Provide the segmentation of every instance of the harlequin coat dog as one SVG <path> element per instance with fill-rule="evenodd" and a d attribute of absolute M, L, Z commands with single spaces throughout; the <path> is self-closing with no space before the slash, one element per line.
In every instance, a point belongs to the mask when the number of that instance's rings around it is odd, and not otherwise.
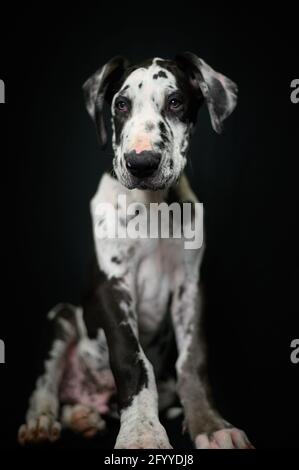
<path fill-rule="evenodd" d="M 179 398 L 185 417 L 185 426 L 197 448 L 248 448 L 252 447 L 244 432 L 234 427 L 219 415 L 210 402 L 206 381 L 205 358 L 200 325 L 202 298 L 200 287 L 200 266 L 203 254 L 203 246 L 195 250 L 185 249 L 183 239 L 165 238 L 151 239 L 110 238 L 105 235 L 112 211 L 99 215 L 96 208 L 102 203 L 110 203 L 114 214 L 124 227 L 127 223 L 125 209 L 117 203 L 119 195 L 126 195 L 128 201 L 147 209 L 151 203 L 176 201 L 182 204 L 198 202 L 183 172 L 187 161 L 190 138 L 195 126 L 198 109 L 206 102 L 214 130 L 220 134 L 223 122 L 235 108 L 237 100 L 237 86 L 230 79 L 214 70 L 204 61 L 192 53 L 185 53 L 172 60 L 156 58 L 131 67 L 123 57 L 114 58 L 101 67 L 83 86 L 87 109 L 94 122 L 101 146 L 105 146 L 107 139 L 103 111 L 105 102 L 109 104 L 112 116 L 113 174 L 104 174 L 91 204 L 91 213 L 94 227 L 99 227 L 104 236 L 95 238 L 95 256 L 89 288 L 79 307 L 61 303 L 48 314 L 56 323 L 56 334 L 44 374 L 38 379 L 36 388 L 31 397 L 25 424 L 19 429 L 19 441 L 23 443 L 45 440 L 57 440 L 62 425 L 90 437 L 105 427 L 104 416 L 113 410 L 113 399 L 117 399 L 120 422 L 120 428 L 115 448 L 172 448 L 167 435 L 159 419 L 159 410 L 168 408 Z"/>

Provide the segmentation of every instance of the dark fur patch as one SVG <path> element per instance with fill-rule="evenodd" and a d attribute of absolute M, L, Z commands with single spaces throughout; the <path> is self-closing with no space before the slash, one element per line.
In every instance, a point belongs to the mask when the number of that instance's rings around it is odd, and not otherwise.
<path fill-rule="evenodd" d="M 119 327 L 121 334 L 126 341 L 116 344 L 116 349 L 118 349 L 118 356 L 121 360 L 116 365 L 118 373 L 115 377 L 118 393 L 118 402 L 120 409 L 124 409 L 130 406 L 134 398 L 144 387 L 148 387 L 148 376 L 144 362 L 140 357 L 139 350 L 139 345 L 130 325 L 128 324 L 121 324 Z M 110 353 L 112 370 L 114 369 L 113 364 L 114 360 L 113 351 L 111 355 Z"/>
<path fill-rule="evenodd" d="M 160 121 L 159 124 L 159 128 L 162 134 L 168 133 L 167 132 L 167 130 L 164 122 L 162 121 Z"/>
<path fill-rule="evenodd" d="M 155 127 L 153 123 L 149 121 L 147 122 L 146 122 L 145 126 L 145 130 L 148 132 L 152 131 L 154 128 Z"/>
<path fill-rule="evenodd" d="M 128 83 L 125 87 L 120 90 L 120 94 L 124 93 L 130 86 Z"/>
<path fill-rule="evenodd" d="M 180 110 L 177 113 L 169 112 L 165 103 L 164 111 L 169 119 L 177 118 L 184 122 L 196 122 L 197 112 L 199 107 L 203 101 L 203 97 L 200 90 L 195 90 L 192 86 L 189 79 L 188 75 L 189 71 L 185 69 L 182 65 L 175 61 L 171 60 L 158 60 L 156 63 L 162 68 L 168 71 L 174 75 L 176 79 L 177 88 L 184 97 L 184 104 Z"/>
<path fill-rule="evenodd" d="M 168 132 L 165 123 L 162 121 L 160 121 L 159 124 L 160 135 L 163 142 L 169 142 Z"/>
<path fill-rule="evenodd" d="M 116 256 L 114 256 L 111 258 L 111 262 L 112 262 L 119 265 L 120 264 L 123 262 Z"/>
<path fill-rule="evenodd" d="M 161 151 L 165 149 L 166 145 L 165 146 L 165 142 L 161 141 L 162 142 L 159 142 L 155 144 Z"/>
<path fill-rule="evenodd" d="M 100 327 L 104 328 L 108 344 L 111 368 L 115 379 L 118 395 L 119 407 L 122 409 L 130 406 L 134 397 L 141 391 L 141 389 L 148 386 L 148 377 L 145 364 L 140 355 L 140 347 L 137 339 L 128 320 L 134 316 L 134 312 L 130 308 L 132 301 L 130 293 L 122 287 L 121 279 L 113 277 L 109 280 L 103 272 L 99 270 L 96 259 L 94 259 L 91 281 L 86 297 L 83 300 L 84 318 L 88 331 L 92 330 L 97 332 Z M 128 306 L 129 314 L 123 310 L 120 306 L 123 301 Z"/>
<path fill-rule="evenodd" d="M 167 78 L 167 74 L 164 71 L 160 70 L 159 72 L 153 75 L 153 79 L 155 79 L 155 80 L 159 78 Z"/>
<path fill-rule="evenodd" d="M 180 300 L 181 299 L 185 291 L 185 286 L 182 284 L 179 288 L 178 296 Z"/>

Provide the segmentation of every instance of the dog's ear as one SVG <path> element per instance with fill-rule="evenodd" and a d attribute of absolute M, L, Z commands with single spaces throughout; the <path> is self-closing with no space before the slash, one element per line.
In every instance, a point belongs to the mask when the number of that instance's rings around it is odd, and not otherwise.
<path fill-rule="evenodd" d="M 107 142 L 107 136 L 104 119 L 103 111 L 105 99 L 108 100 L 112 98 L 111 95 L 113 87 L 120 79 L 125 70 L 129 65 L 127 60 L 121 56 L 117 56 L 108 61 L 105 65 L 101 67 L 84 83 L 83 88 L 87 111 L 95 122 L 98 136 L 101 147 L 104 148 Z"/>
<path fill-rule="evenodd" d="M 208 108 L 213 128 L 217 133 L 221 133 L 223 121 L 232 113 L 237 103 L 237 95 L 238 89 L 236 84 L 230 79 L 214 70 L 205 62 L 194 54 L 189 52 L 184 53 L 176 56 L 176 61 L 188 76 L 192 86 L 199 95 L 205 98 Z"/>

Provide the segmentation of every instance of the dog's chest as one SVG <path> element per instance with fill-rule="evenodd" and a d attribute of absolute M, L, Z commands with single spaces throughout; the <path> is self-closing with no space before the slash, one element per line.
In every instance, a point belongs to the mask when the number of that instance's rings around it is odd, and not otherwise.
<path fill-rule="evenodd" d="M 157 331 L 161 322 L 169 309 L 171 294 L 173 290 L 175 277 L 184 269 L 184 252 L 182 239 L 164 238 L 132 238 L 126 232 L 124 237 L 109 237 L 108 227 L 114 219 L 120 222 L 120 233 L 128 231 L 128 220 L 126 216 L 126 207 L 118 198 L 119 194 L 125 195 L 127 204 L 138 201 L 139 207 L 141 203 L 145 203 L 144 211 L 148 210 L 147 192 L 134 193 L 124 189 L 119 183 L 106 175 L 102 179 L 98 190 L 91 203 L 91 211 L 94 229 L 96 251 L 99 267 L 109 279 L 114 278 L 118 279 L 128 287 L 136 310 L 140 334 L 148 336 Z"/>
<path fill-rule="evenodd" d="M 136 266 L 136 303 L 139 327 L 141 332 L 146 334 L 155 332 L 157 328 L 163 319 L 170 307 L 171 295 L 174 285 L 174 275 L 180 268 L 182 263 L 180 245 L 177 241 L 165 240 L 160 239 L 148 241 L 144 243 L 145 247 L 140 246 L 139 261 Z M 144 247 L 144 252 L 141 251 Z"/>

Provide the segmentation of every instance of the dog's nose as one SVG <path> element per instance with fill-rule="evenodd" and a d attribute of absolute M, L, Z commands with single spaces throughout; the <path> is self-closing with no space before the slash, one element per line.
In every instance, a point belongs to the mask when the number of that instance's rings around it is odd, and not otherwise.
<path fill-rule="evenodd" d="M 161 154 L 155 152 L 149 151 L 143 151 L 137 154 L 135 150 L 128 153 L 124 154 L 127 170 L 134 176 L 139 177 L 144 177 L 152 175 L 159 165 L 161 158 Z"/>

